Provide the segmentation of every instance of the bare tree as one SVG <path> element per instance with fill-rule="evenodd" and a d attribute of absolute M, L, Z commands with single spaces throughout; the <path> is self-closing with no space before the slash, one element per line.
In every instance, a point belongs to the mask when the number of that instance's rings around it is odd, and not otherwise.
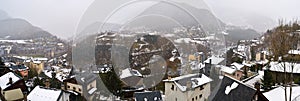
<path fill-rule="evenodd" d="M 292 57 L 288 55 L 288 52 L 291 50 L 295 49 L 299 41 L 299 34 L 296 32 L 300 29 L 300 25 L 296 21 L 292 23 L 287 24 L 283 24 L 283 20 L 279 20 L 279 26 L 273 29 L 274 30 L 269 30 L 266 35 L 266 39 L 265 41 L 269 47 L 269 49 L 273 56 L 274 60 L 280 60 L 279 57 L 283 57 L 284 58 L 280 61 L 284 61 L 282 65 L 282 66 L 284 70 L 284 81 L 283 79 L 285 94 L 285 101 L 288 101 L 287 96 L 287 86 L 290 86 L 290 90 L 289 101 L 291 101 L 293 78 L 293 71 L 295 63 L 289 58 Z M 291 71 L 290 76 L 291 77 L 287 78 L 287 69 L 286 62 L 289 62 L 293 64 L 289 65 L 288 65 Z"/>

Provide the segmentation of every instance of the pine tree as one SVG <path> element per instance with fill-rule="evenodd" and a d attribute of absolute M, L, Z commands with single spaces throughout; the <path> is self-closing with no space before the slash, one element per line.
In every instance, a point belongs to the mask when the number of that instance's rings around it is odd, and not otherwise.
<path fill-rule="evenodd" d="M 274 84 L 274 79 L 273 81 L 272 75 L 270 71 L 271 70 L 265 70 L 264 72 L 263 81 L 262 79 L 263 84 L 263 88 L 266 90 L 270 90 Z"/>

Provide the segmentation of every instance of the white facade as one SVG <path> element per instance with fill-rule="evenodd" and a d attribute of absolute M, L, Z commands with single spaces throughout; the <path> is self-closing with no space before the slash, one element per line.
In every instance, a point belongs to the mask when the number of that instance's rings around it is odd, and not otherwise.
<path fill-rule="evenodd" d="M 191 74 L 187 75 L 170 79 L 166 80 L 164 80 L 165 82 L 165 101 L 203 101 L 207 100 L 209 95 L 210 95 L 210 83 L 212 80 L 206 76 L 202 74 L 202 77 L 200 77 L 194 74 Z M 183 79 L 187 79 L 186 85 L 182 85 L 176 82 L 179 80 L 181 80 Z"/>

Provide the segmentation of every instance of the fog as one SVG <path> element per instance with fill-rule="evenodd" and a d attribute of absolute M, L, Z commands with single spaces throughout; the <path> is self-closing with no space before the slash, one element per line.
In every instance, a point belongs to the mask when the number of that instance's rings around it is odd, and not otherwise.
<path fill-rule="evenodd" d="M 40 27 L 45 30 L 53 34 L 65 39 L 69 38 L 75 34 L 76 29 L 81 17 L 84 13 L 87 8 L 93 3 L 93 0 L 0 0 L 0 9 L 8 13 L 11 17 L 24 19 L 28 21 L 34 25 Z M 300 0 L 204 0 L 210 8 L 217 17 L 226 23 L 237 24 L 244 24 L 239 21 L 235 21 L 233 18 L 242 14 L 254 15 L 263 16 L 271 19 L 275 22 L 279 19 L 292 20 L 300 17 L 300 11 L 296 11 L 300 9 Z M 107 7 L 111 6 L 107 3 Z"/>

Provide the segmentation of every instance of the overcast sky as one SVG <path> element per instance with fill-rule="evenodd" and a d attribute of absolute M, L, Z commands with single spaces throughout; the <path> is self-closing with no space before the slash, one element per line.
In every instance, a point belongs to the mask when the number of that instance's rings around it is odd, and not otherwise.
<path fill-rule="evenodd" d="M 49 32 L 62 38 L 67 38 L 72 36 L 76 30 L 76 29 L 81 17 L 89 6 L 95 0 L 0 0 L 0 9 L 8 13 L 11 17 L 24 19 L 28 21 L 34 25 L 40 27 L 45 30 L 49 31 Z M 282 18 L 287 20 L 300 17 L 300 11 L 299 13 L 300 5 L 300 0 L 205 0 L 208 5 L 217 16 L 221 16 L 220 13 L 226 9 L 226 11 L 234 10 L 252 12 L 266 16 L 271 18 L 276 21 L 278 19 Z M 108 3 L 107 6 L 111 6 Z"/>

